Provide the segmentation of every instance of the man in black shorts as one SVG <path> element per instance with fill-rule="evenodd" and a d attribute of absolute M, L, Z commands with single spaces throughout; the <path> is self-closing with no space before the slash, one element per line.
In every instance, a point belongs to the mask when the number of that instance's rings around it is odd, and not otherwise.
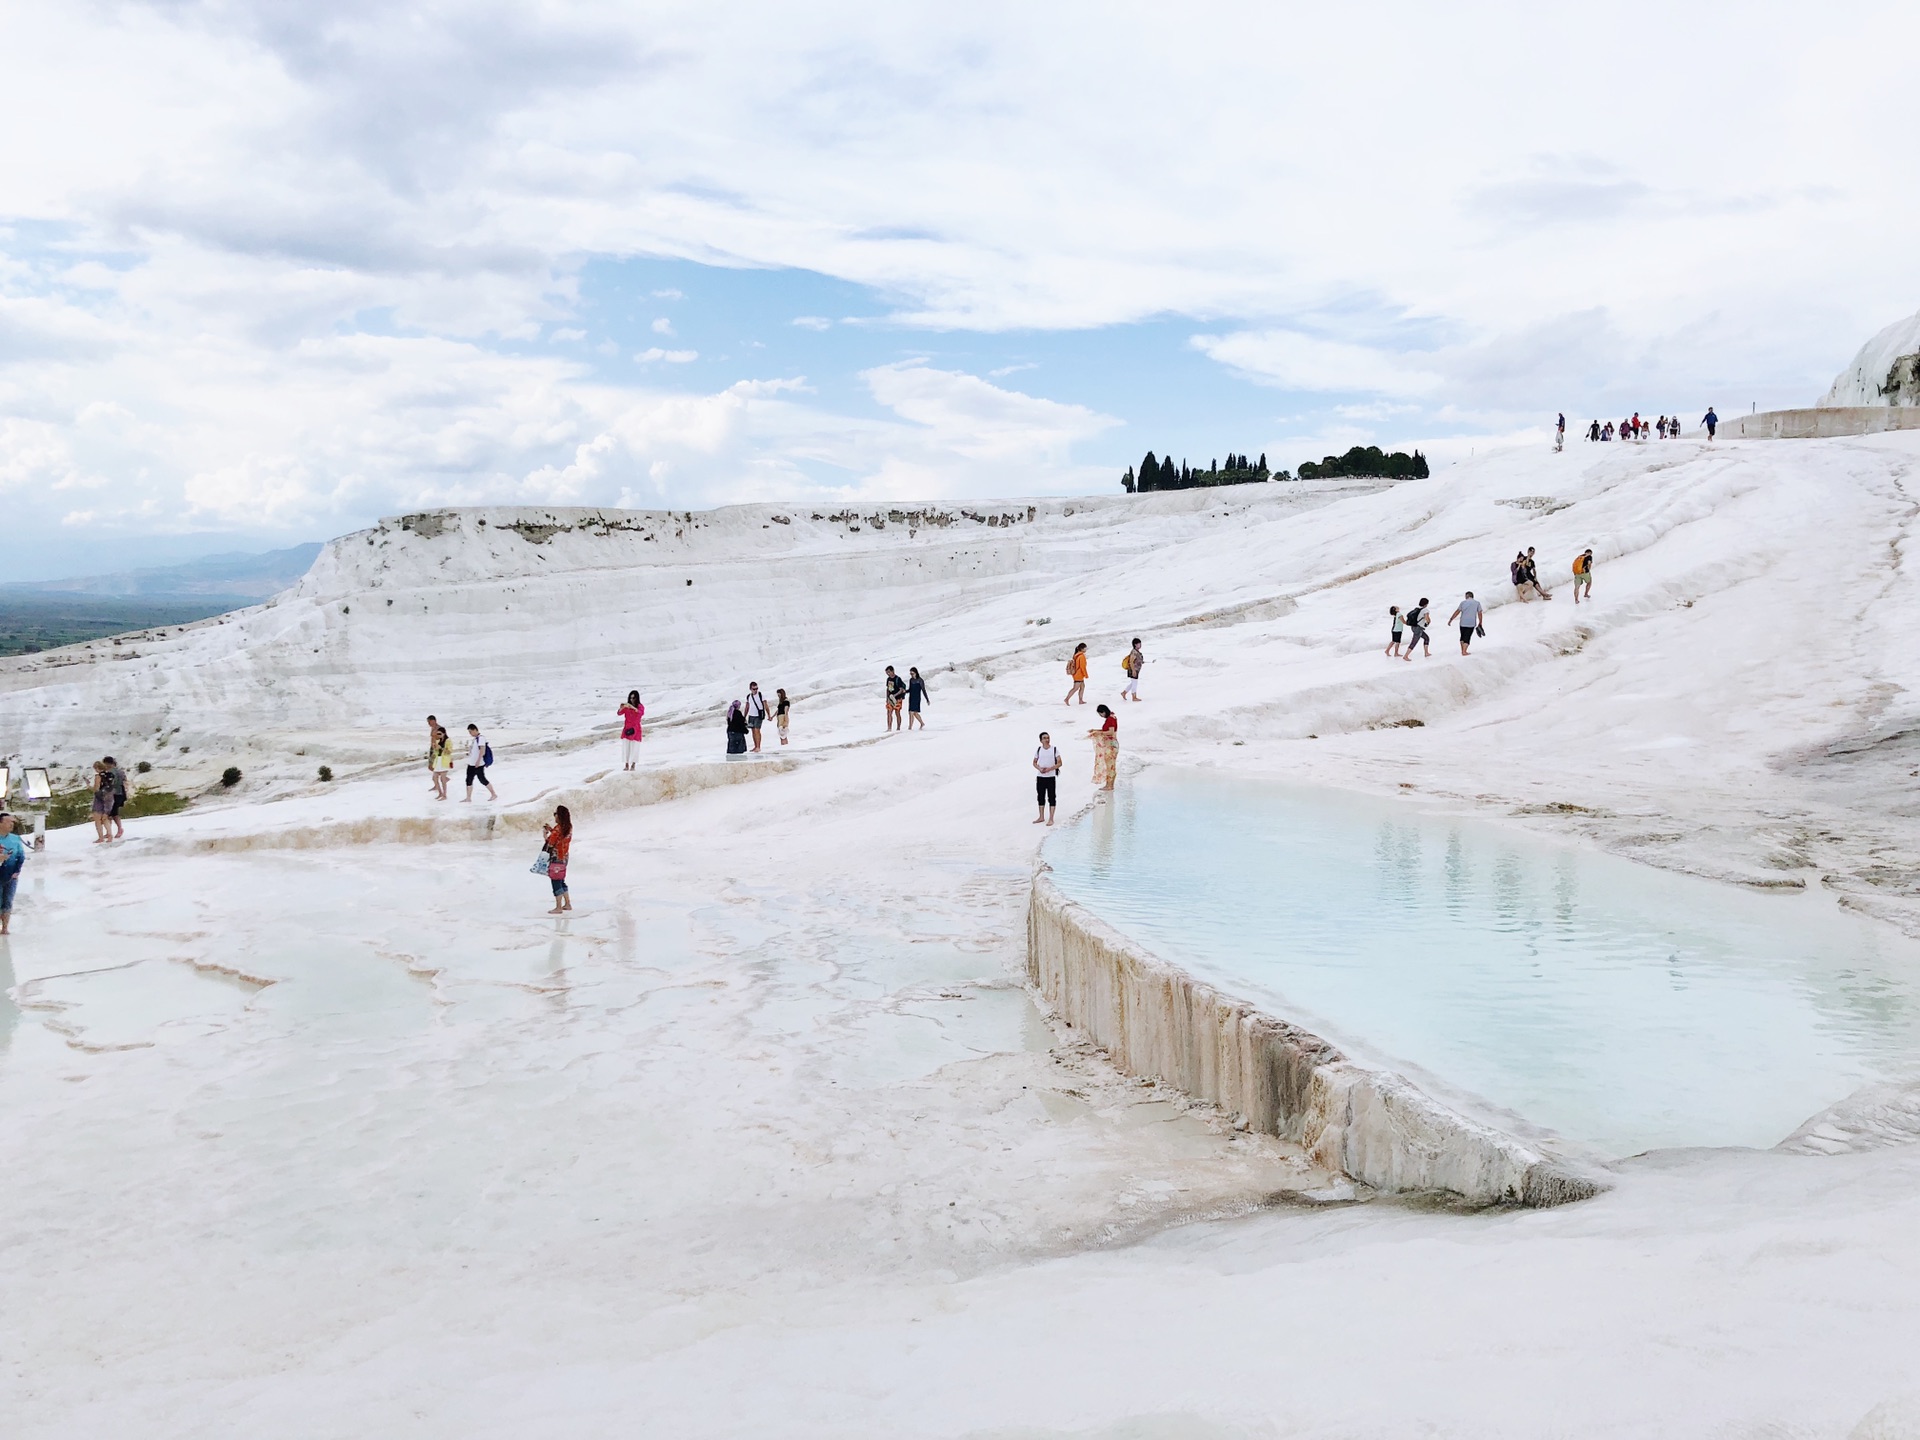
<path fill-rule="evenodd" d="M 1036 789 L 1039 811 L 1035 823 L 1052 824 L 1054 812 L 1057 808 L 1057 777 L 1062 764 L 1061 754 L 1052 744 L 1048 732 L 1039 732 L 1039 745 L 1032 763 L 1037 774 Z"/>
<path fill-rule="evenodd" d="M 470 803 L 472 799 L 472 789 L 476 780 L 486 788 L 489 800 L 497 800 L 497 794 L 486 773 L 489 747 L 480 733 L 476 724 L 470 724 L 467 728 L 469 739 L 466 773 L 466 794 L 462 803 Z"/>

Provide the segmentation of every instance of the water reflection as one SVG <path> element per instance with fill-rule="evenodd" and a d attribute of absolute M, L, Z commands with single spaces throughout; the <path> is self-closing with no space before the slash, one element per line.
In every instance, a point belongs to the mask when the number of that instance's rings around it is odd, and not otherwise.
<path fill-rule="evenodd" d="M 1670 1144 L 1773 1144 L 1818 1110 L 1867 1083 L 1912 1072 L 1920 1049 L 1920 946 L 1813 897 L 1761 895 L 1562 846 L 1549 839 L 1479 824 L 1427 819 L 1399 805 L 1198 773 L 1150 772 L 1047 845 L 1061 886 L 1148 944 L 1231 989 L 1313 1024 L 1376 1058 L 1421 1069 L 1487 1101 L 1617 1153 Z"/>

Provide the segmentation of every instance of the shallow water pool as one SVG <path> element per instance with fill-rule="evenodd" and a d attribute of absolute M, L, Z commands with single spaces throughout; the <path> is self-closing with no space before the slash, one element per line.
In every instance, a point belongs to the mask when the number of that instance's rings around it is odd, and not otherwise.
<path fill-rule="evenodd" d="M 1775 1145 L 1815 1113 L 1868 1083 L 1914 1074 L 1920 1063 L 1920 945 L 1842 910 L 1821 894 L 1768 894 L 1667 872 L 1483 822 L 1436 818 L 1406 803 L 1248 780 L 1209 771 L 1151 770 L 1046 846 L 1060 888 L 1159 954 L 1232 993 L 1429 1085 L 1439 1098 L 1470 1099 L 1613 1156 L 1679 1145 Z"/>

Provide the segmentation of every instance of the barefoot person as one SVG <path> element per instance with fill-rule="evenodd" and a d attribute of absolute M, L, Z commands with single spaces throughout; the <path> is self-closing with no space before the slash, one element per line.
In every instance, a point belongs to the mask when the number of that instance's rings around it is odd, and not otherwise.
<path fill-rule="evenodd" d="M 1103 717 L 1102 725 L 1087 732 L 1094 745 L 1093 782 L 1100 788 L 1111 791 L 1114 787 L 1117 770 L 1117 717 L 1105 704 L 1097 706 L 1096 713 Z"/>
<path fill-rule="evenodd" d="M 96 761 L 93 767 L 92 796 L 90 807 L 90 815 L 96 831 L 96 843 L 105 843 L 111 841 L 113 791 L 111 777 L 104 762 Z"/>
<path fill-rule="evenodd" d="M 1421 597 L 1416 606 L 1410 607 L 1405 616 L 1409 634 L 1402 659 L 1410 663 L 1413 658 L 1416 645 L 1421 647 L 1424 654 L 1430 658 L 1430 640 L 1426 627 L 1429 617 L 1427 597 Z"/>
<path fill-rule="evenodd" d="M 1449 618 L 1449 623 L 1458 622 L 1461 654 L 1466 657 L 1470 652 L 1469 647 L 1482 620 L 1483 608 L 1471 591 L 1466 591 L 1462 601 Z"/>
<path fill-rule="evenodd" d="M 760 692 L 756 682 L 750 682 L 744 707 L 750 733 L 752 752 L 757 753 L 761 751 L 762 728 L 768 712 L 768 706 L 764 694 Z"/>
<path fill-rule="evenodd" d="M 910 666 L 907 684 L 907 724 L 909 728 L 926 729 L 922 710 L 923 705 L 930 705 L 930 692 L 916 667 Z"/>
<path fill-rule="evenodd" d="M 128 782 L 125 772 L 110 755 L 103 760 L 111 783 L 112 795 L 109 817 L 113 839 L 124 838 L 124 827 L 120 817 L 129 796 Z"/>
<path fill-rule="evenodd" d="M 791 704 L 785 688 L 777 688 L 774 713 L 781 746 L 788 744 L 789 716 Z"/>
<path fill-rule="evenodd" d="M 572 909 L 569 889 L 567 883 L 567 868 L 571 842 L 572 825 L 569 808 L 563 805 L 556 807 L 553 823 L 543 829 L 543 848 L 548 860 L 547 872 L 554 900 L 550 914 L 559 914 Z"/>
<path fill-rule="evenodd" d="M 454 753 L 448 733 L 444 728 L 436 725 L 429 753 L 429 764 L 431 777 L 436 798 L 443 801 L 449 798 L 450 774 L 454 764 Z"/>
<path fill-rule="evenodd" d="M 26 846 L 16 833 L 16 819 L 11 813 L 0 812 L 0 937 L 10 933 L 10 923 L 18 881 L 27 857 Z"/>
<path fill-rule="evenodd" d="M 1061 752 L 1052 744 L 1049 732 L 1039 732 L 1039 746 L 1033 758 L 1033 767 L 1036 772 L 1036 790 L 1039 813 L 1034 823 L 1052 825 L 1057 806 L 1057 780 L 1062 764 Z"/>
<path fill-rule="evenodd" d="M 1088 672 L 1087 644 L 1083 642 L 1077 644 L 1066 668 L 1071 683 L 1063 703 L 1072 704 L 1078 698 L 1079 704 L 1086 704 L 1084 693 Z"/>
<path fill-rule="evenodd" d="M 889 733 L 903 726 L 901 711 L 906 691 L 905 682 L 899 678 L 893 666 L 885 666 L 885 678 L 883 688 L 886 710 L 886 728 Z"/>
<path fill-rule="evenodd" d="M 643 738 L 642 722 L 645 712 L 637 690 L 631 690 L 616 712 L 621 724 L 621 744 L 624 772 L 636 769 L 638 750 Z"/>
<path fill-rule="evenodd" d="M 1132 647 L 1123 661 L 1123 668 L 1128 676 L 1128 684 L 1123 688 L 1122 697 L 1136 702 L 1140 701 L 1139 684 L 1146 659 L 1143 652 L 1141 639 L 1137 637 L 1132 640 Z"/>
<path fill-rule="evenodd" d="M 1535 555 L 1535 547 L 1528 547 L 1525 552 L 1524 575 L 1537 594 L 1542 600 L 1551 601 L 1552 593 L 1546 590 L 1539 580 Z"/>
<path fill-rule="evenodd" d="M 428 740 L 428 761 L 430 773 L 430 789 L 437 791 L 443 787 L 435 783 L 431 773 L 433 766 L 433 749 L 436 735 L 443 733 L 436 716 L 431 714 L 426 717 Z"/>
<path fill-rule="evenodd" d="M 498 800 L 497 794 L 487 775 L 487 766 L 493 761 L 490 746 L 483 738 L 476 724 L 470 723 L 467 728 L 468 738 L 466 769 L 466 793 L 462 803 L 471 803 L 476 780 L 485 787 L 490 801 Z"/>
<path fill-rule="evenodd" d="M 1591 591 L 1593 563 L 1593 551 L 1590 547 L 1573 561 L 1573 575 L 1574 601 L 1576 605 L 1581 601 L 1583 590 L 1587 599 L 1591 601 Z"/>
<path fill-rule="evenodd" d="M 1384 652 L 1388 657 L 1398 657 L 1401 650 L 1404 622 L 1399 606 L 1390 606 L 1391 633 L 1390 643 Z"/>

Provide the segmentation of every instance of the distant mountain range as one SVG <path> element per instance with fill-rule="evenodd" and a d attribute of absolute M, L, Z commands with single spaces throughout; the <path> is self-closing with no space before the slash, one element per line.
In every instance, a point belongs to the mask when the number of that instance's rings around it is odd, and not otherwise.
<path fill-rule="evenodd" d="M 129 570 L 113 574 L 0 584 L 0 596 L 19 601 L 34 596 L 137 597 L 143 599 L 192 599 L 216 597 L 250 601 L 263 599 L 295 584 L 312 565 L 323 546 L 314 542 L 263 553 L 233 553 L 210 556 L 184 564 Z"/>

